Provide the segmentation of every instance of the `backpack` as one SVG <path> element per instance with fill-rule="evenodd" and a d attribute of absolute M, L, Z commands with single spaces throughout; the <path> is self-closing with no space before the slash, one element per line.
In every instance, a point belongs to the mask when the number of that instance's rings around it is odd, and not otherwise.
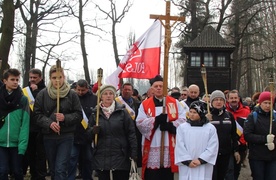
<path fill-rule="evenodd" d="M 258 116 L 258 113 L 255 111 L 252 112 L 253 116 L 254 124 L 256 124 Z M 273 121 L 274 121 L 276 116 L 276 112 L 274 110 L 273 117 Z"/>

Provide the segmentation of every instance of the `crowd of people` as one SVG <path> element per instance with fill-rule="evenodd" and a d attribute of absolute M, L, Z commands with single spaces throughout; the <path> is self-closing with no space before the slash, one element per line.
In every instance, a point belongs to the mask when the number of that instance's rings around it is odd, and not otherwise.
<path fill-rule="evenodd" d="M 211 93 L 200 96 L 200 88 L 195 84 L 183 88 L 173 87 L 166 97 L 163 91 L 163 78 L 159 75 L 149 80 L 150 87 L 146 93 L 141 96 L 131 83 L 124 83 L 120 90 L 120 96 L 114 86 L 106 84 L 100 86 L 96 85 L 92 88 L 86 80 L 80 79 L 71 86 L 67 83 L 63 68 L 52 66 L 49 72 L 49 82 L 46 86 L 40 69 L 31 69 L 29 73 L 29 85 L 23 88 L 19 87 L 20 72 L 16 69 L 9 69 L 4 72 L 2 84 L 0 88 L 0 180 L 8 180 L 11 176 L 16 180 L 23 180 L 29 167 L 30 180 L 45 180 L 46 176 L 50 176 L 54 180 L 71 180 L 76 179 L 93 180 L 93 172 L 99 180 L 128 180 L 132 160 L 136 162 L 141 178 L 145 180 L 238 180 L 241 168 L 248 157 L 253 180 L 273 180 L 276 176 L 276 152 L 275 147 L 276 119 L 274 96 L 270 91 L 257 92 L 251 97 L 242 98 L 237 90 L 216 90 Z"/>

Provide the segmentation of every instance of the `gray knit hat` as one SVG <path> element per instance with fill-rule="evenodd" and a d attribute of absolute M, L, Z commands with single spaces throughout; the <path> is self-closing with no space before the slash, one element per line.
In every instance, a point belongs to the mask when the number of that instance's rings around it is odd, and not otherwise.
<path fill-rule="evenodd" d="M 212 101 L 216 98 L 218 98 L 218 97 L 223 99 L 225 103 L 226 101 L 225 96 L 223 92 L 219 90 L 216 90 L 212 92 L 210 98 L 210 102 L 212 105 Z"/>
<path fill-rule="evenodd" d="M 110 85 L 102 85 L 100 88 L 100 97 L 101 97 L 103 93 L 107 90 L 109 90 L 113 92 L 114 96 L 116 95 L 116 88 L 114 86 Z"/>

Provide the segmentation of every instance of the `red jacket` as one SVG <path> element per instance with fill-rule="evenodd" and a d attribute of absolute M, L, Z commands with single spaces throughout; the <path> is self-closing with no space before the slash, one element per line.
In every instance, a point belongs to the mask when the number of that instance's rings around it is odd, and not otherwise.
<path fill-rule="evenodd" d="M 238 118 L 241 118 L 245 120 L 250 113 L 250 108 L 248 106 L 244 106 L 240 101 L 239 103 L 239 105 L 238 109 L 234 110 L 230 107 L 229 103 L 227 101 L 226 106 L 227 111 L 231 112 L 233 115 L 236 121 L 237 121 Z M 243 145 L 247 144 L 246 143 L 245 139 L 244 138 L 243 133 L 240 137 L 239 142 Z M 240 124 L 242 128 L 243 126 L 243 122 L 241 125 L 239 121 L 239 124 Z"/>

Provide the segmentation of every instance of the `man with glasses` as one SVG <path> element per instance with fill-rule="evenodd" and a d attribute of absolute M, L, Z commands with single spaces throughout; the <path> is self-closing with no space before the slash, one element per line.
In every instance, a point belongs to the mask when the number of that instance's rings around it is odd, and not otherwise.
<path fill-rule="evenodd" d="M 180 99 L 183 100 L 187 99 L 188 94 L 189 92 L 187 87 L 184 87 L 181 92 L 181 94 Z"/>

